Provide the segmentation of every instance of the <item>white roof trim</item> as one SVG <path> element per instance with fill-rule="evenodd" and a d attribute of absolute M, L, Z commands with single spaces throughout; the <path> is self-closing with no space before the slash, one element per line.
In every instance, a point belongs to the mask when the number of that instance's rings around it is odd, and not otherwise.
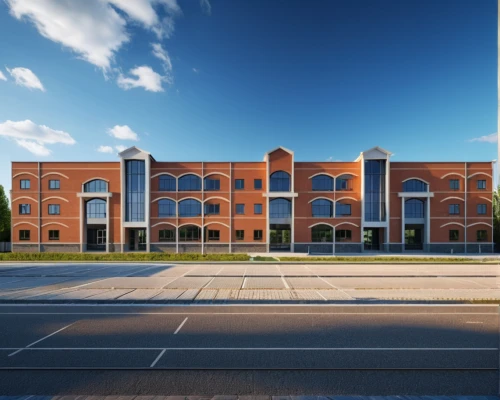
<path fill-rule="evenodd" d="M 142 153 L 144 153 L 150 155 L 150 153 L 139 148 L 135 146 L 132 146 L 128 148 L 117 154 L 121 157 L 124 154 L 128 152 L 133 149 L 134 149 Z"/>

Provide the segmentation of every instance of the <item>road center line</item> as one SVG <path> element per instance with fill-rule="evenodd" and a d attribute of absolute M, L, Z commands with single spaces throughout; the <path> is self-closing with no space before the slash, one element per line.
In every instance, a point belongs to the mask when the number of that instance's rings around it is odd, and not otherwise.
<path fill-rule="evenodd" d="M 166 351 L 166 349 L 163 349 L 157 357 L 150 366 L 150 368 L 153 368 L 156 364 L 161 358 Z"/>
<path fill-rule="evenodd" d="M 188 317 L 186 317 L 178 327 L 174 333 L 175 336 L 181 329 L 188 319 Z"/>

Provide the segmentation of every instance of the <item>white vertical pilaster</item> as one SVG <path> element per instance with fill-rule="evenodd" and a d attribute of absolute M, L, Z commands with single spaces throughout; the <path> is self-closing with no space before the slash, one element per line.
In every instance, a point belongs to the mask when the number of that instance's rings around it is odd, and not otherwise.
<path fill-rule="evenodd" d="M 204 220 L 205 215 L 204 212 L 204 162 L 202 162 L 201 165 L 201 174 L 202 178 L 201 187 L 202 191 L 201 196 L 201 227 L 201 254 L 204 254 L 205 231 Z"/>
<path fill-rule="evenodd" d="M 229 253 L 232 253 L 232 228 L 233 224 L 232 211 L 232 162 L 229 162 Z"/>
<path fill-rule="evenodd" d="M 430 236 L 431 228 L 430 230 L 431 220 L 430 203 L 431 197 L 426 198 L 426 237 L 427 251 L 430 251 L 430 246 L 431 240 Z"/>
<path fill-rule="evenodd" d="M 151 238 L 150 240 L 151 230 L 150 212 L 151 206 L 151 158 L 149 155 L 145 160 L 145 211 L 146 233 L 146 252 L 150 253 L 150 248 Z"/>
<path fill-rule="evenodd" d="M 111 198 L 109 197 L 107 198 L 106 199 L 106 253 L 109 253 L 109 247 L 110 229 L 109 231 L 110 223 L 110 200 Z"/>
<path fill-rule="evenodd" d="M 124 244 L 125 238 L 125 229 L 123 224 L 125 216 L 125 195 L 126 197 L 125 190 L 125 163 L 122 157 L 120 160 L 120 250 L 122 254 L 124 252 L 125 242 Z"/>
<path fill-rule="evenodd" d="M 467 201 L 468 183 L 467 166 L 467 162 L 465 162 L 464 165 L 464 174 L 465 178 L 464 189 L 464 253 L 467 253 Z"/>
<path fill-rule="evenodd" d="M 401 237 L 402 251 L 406 250 L 405 249 L 405 216 L 404 218 L 405 212 L 405 198 L 403 197 L 401 197 Z"/>
<path fill-rule="evenodd" d="M 390 160 L 390 156 L 389 154 L 386 161 L 385 170 L 385 193 L 386 199 L 385 203 L 386 211 L 386 220 L 387 224 L 386 233 L 386 247 L 385 251 L 389 251 L 390 245 L 390 222 L 391 224 L 390 215 Z"/>
<path fill-rule="evenodd" d="M 79 228 L 80 248 L 80 252 L 83 252 L 83 239 L 84 219 L 84 211 L 83 213 L 84 207 L 83 208 L 84 201 L 82 197 L 80 198 L 79 199 L 79 213 L 80 219 Z"/>

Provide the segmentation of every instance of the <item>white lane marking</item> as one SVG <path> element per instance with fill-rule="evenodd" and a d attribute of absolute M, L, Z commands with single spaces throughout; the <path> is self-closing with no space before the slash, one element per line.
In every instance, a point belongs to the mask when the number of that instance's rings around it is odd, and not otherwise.
<path fill-rule="evenodd" d="M 316 293 L 326 301 L 328 300 L 318 291 L 315 291 Z"/>
<path fill-rule="evenodd" d="M 247 277 L 245 276 L 243 280 L 242 289 L 244 289 L 246 285 Z"/>
<path fill-rule="evenodd" d="M 175 336 L 180 330 L 186 322 L 188 319 L 188 317 L 186 317 L 178 327 L 174 333 Z"/>
<path fill-rule="evenodd" d="M 21 348 L 21 350 L 30 351 L 144 351 L 148 350 L 155 351 L 162 351 L 160 350 L 173 351 L 177 350 L 180 351 L 498 351 L 500 348 L 413 348 L 393 348 L 389 347 L 381 348 L 314 348 L 301 347 L 273 348 L 262 347 L 256 348 L 226 348 L 204 347 L 173 347 L 169 348 L 145 347 L 133 347 L 129 348 L 111 347 L 85 348 L 73 347 L 55 348 L 34 347 L 30 348 Z M 0 348 L 0 350 L 11 350 L 14 348 Z"/>
<path fill-rule="evenodd" d="M 283 275 L 282 274 L 281 278 L 284 285 L 286 289 L 290 289 L 290 288 L 285 279 Z"/>
<path fill-rule="evenodd" d="M 482 324 L 485 322 L 477 321 L 467 321 L 466 324 Z"/>
<path fill-rule="evenodd" d="M 8 355 L 9 357 L 14 355 L 18 353 L 24 349 L 27 349 L 36 344 L 58 333 L 68 328 L 73 325 L 79 321 L 76 321 L 72 323 L 50 334 L 18 350 Z"/>
<path fill-rule="evenodd" d="M 201 289 L 205 288 L 209 288 L 210 285 L 221 271 L 224 269 L 222 267 L 212 278 L 209 282 L 200 288 Z"/>
<path fill-rule="evenodd" d="M 166 351 L 166 349 L 163 349 L 157 357 L 150 366 L 150 368 L 153 368 L 156 364 L 161 358 Z"/>

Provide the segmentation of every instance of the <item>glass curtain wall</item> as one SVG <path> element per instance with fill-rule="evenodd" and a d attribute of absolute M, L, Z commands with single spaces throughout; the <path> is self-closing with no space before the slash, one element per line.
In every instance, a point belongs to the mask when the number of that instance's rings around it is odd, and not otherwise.
<path fill-rule="evenodd" d="M 125 161 L 126 179 L 126 188 L 125 221 L 130 222 L 141 222 L 145 221 L 145 161 L 141 160 L 130 160 Z"/>
<path fill-rule="evenodd" d="M 365 209 L 365 221 L 376 221 L 381 222 L 386 220 L 385 203 L 386 203 L 385 192 L 386 186 L 385 182 L 386 168 L 386 160 L 366 160 L 364 165 L 365 183 L 364 203 Z"/>

